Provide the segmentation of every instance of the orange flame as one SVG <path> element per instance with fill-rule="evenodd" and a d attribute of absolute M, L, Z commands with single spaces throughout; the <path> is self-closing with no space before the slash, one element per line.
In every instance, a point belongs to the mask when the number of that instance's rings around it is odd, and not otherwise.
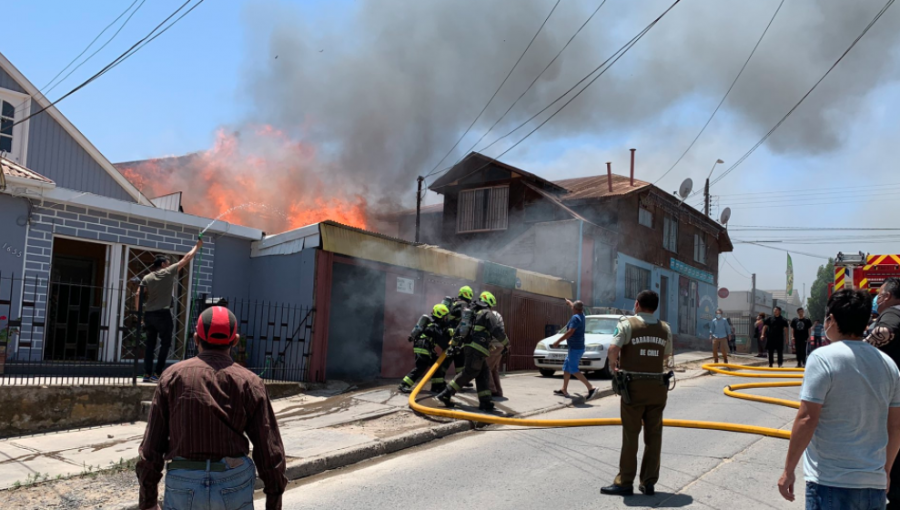
<path fill-rule="evenodd" d="M 269 233 L 275 233 L 327 220 L 331 220 L 364 229 L 369 223 L 369 209 L 362 186 L 327 164 L 317 160 L 315 148 L 308 144 L 292 140 L 284 133 L 270 126 L 260 126 L 252 131 L 236 134 L 218 130 L 213 147 L 205 151 L 184 156 L 153 159 L 116 165 L 120 172 L 146 195 L 156 197 L 181 191 L 184 212 L 210 218 L 222 216 L 221 220 L 262 229 Z"/>

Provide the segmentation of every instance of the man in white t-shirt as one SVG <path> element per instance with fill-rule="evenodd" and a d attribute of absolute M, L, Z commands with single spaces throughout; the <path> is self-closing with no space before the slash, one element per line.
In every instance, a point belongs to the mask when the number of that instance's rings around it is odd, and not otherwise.
<path fill-rule="evenodd" d="M 801 404 L 793 425 L 784 471 L 778 483 L 782 496 L 791 502 L 795 499 L 794 470 L 803 456 L 806 485 L 806 510 L 867 510 L 884 509 L 891 468 L 900 448 L 900 373 L 896 364 L 885 354 L 862 340 L 871 309 L 871 298 L 866 292 L 857 290 L 841 290 L 829 299 L 826 310 L 825 335 L 833 344 L 815 350 L 809 358 L 801 390 Z"/>

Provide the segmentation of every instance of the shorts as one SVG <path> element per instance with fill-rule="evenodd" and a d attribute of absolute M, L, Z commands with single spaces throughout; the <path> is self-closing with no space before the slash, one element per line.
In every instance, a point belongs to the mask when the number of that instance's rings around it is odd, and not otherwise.
<path fill-rule="evenodd" d="M 563 367 L 563 371 L 574 374 L 580 372 L 579 368 L 579 364 L 582 357 L 584 355 L 585 349 L 570 349 L 564 362 Z"/>

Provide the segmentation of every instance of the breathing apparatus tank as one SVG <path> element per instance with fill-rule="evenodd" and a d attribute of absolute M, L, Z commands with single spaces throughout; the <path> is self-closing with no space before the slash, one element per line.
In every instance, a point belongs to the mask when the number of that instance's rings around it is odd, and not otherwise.
<path fill-rule="evenodd" d="M 431 324 L 432 320 L 428 315 L 421 316 L 416 325 L 413 329 L 408 340 L 412 342 L 419 338 L 423 333 L 427 327 Z"/>
<path fill-rule="evenodd" d="M 457 328 L 454 336 L 457 338 L 463 338 L 467 337 L 472 328 L 474 322 L 475 314 L 472 309 L 466 309 L 463 313 L 459 326 Z"/>

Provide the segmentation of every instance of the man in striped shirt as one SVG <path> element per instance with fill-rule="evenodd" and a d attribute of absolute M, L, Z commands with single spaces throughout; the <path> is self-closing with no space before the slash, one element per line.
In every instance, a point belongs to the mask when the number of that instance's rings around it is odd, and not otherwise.
<path fill-rule="evenodd" d="M 140 484 L 139 509 L 159 509 L 158 486 L 164 465 L 166 469 L 165 508 L 189 508 L 196 510 L 219 508 L 252 508 L 254 482 L 257 470 L 264 484 L 267 510 L 279 510 L 286 483 L 284 448 L 265 386 L 258 376 L 233 362 L 229 351 L 238 339 L 236 317 L 225 307 L 211 307 L 201 313 L 194 338 L 199 350 L 197 357 L 176 364 L 163 373 L 153 400 L 136 470 Z M 252 461 L 248 456 L 250 443 L 254 444 Z"/>

